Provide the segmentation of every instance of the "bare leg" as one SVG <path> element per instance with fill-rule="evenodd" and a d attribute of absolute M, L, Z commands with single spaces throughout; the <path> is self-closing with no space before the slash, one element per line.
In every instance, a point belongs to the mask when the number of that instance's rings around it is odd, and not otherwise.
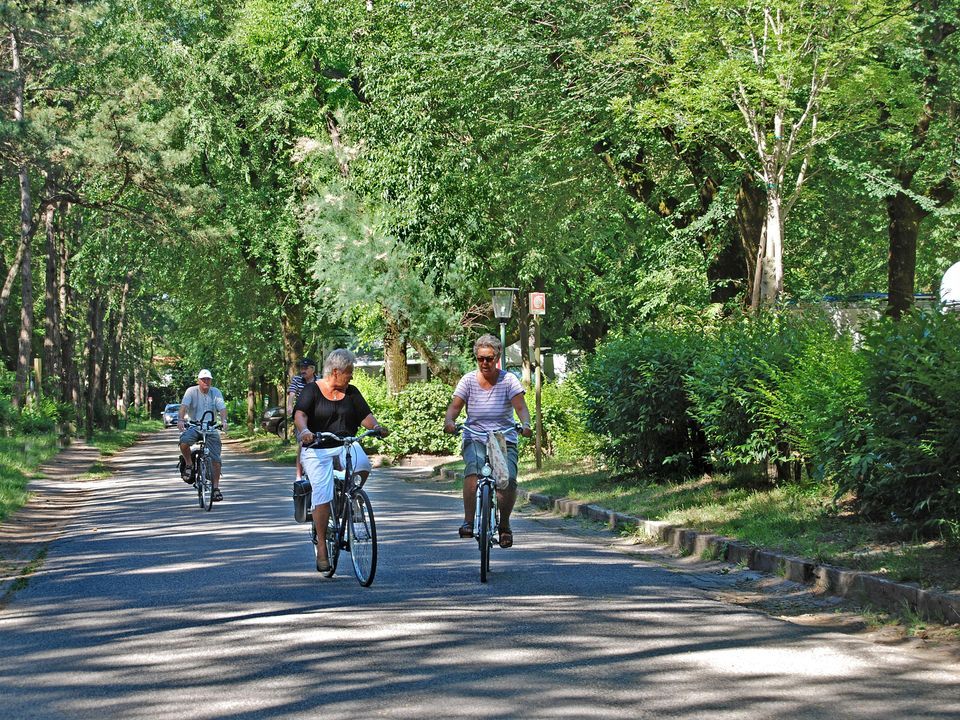
<path fill-rule="evenodd" d="M 474 521 L 476 509 L 476 500 L 477 478 L 475 473 L 464 478 L 463 487 L 464 521 L 472 527 Z"/>
<path fill-rule="evenodd" d="M 313 519 L 317 535 L 317 560 L 318 564 L 328 562 L 326 543 L 327 526 L 330 515 L 330 507 L 329 503 L 324 503 L 313 509 Z"/>
<path fill-rule="evenodd" d="M 509 488 L 505 490 L 497 490 L 500 517 L 499 526 L 502 531 L 510 532 L 510 517 L 516 501 L 516 497 L 517 493 L 516 488 Z"/>
<path fill-rule="evenodd" d="M 221 471 L 222 463 L 216 461 L 212 463 L 213 471 L 213 485 L 214 489 L 218 489 L 221 475 Z"/>
<path fill-rule="evenodd" d="M 179 445 L 181 454 L 184 460 L 186 468 L 188 469 L 192 467 L 192 459 L 190 450 L 191 446 L 189 443 L 180 443 Z"/>
<path fill-rule="evenodd" d="M 302 447 L 298 440 L 298 444 L 296 460 L 296 479 L 302 479 L 301 455 Z"/>

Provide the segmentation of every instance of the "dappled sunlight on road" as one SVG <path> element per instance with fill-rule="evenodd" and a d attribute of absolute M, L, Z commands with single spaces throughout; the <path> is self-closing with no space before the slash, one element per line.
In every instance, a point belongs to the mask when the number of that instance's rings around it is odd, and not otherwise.
<path fill-rule="evenodd" d="M 333 579 L 316 574 L 307 524 L 292 521 L 291 470 L 230 453 L 225 461 L 224 500 L 209 513 L 198 508 L 194 492 L 175 476 L 175 449 L 158 444 L 149 461 L 127 465 L 118 480 L 101 482 L 35 578 L 0 615 L 0 675 L 18 717 L 35 717 L 214 718 L 279 718 L 318 713 L 325 716 L 408 718 L 544 717 L 803 718 L 947 717 L 960 713 L 960 678 L 953 668 L 938 668 L 852 638 L 798 627 L 712 600 L 690 575 L 653 566 L 603 547 L 547 530 L 519 515 L 514 522 L 516 546 L 508 550 L 493 548 L 491 582 L 479 584 L 477 542 L 459 539 L 460 499 L 431 486 L 406 483 L 410 474 L 378 469 L 368 485 L 377 517 L 381 553 L 376 581 L 370 589 L 359 588 L 346 553 Z"/>

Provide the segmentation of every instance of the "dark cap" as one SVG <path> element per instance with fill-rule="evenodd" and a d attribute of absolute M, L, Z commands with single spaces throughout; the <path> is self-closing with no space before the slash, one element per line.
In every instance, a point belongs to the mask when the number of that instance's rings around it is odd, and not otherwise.
<path fill-rule="evenodd" d="M 304 357 L 306 358 L 300 359 L 299 366 L 302 368 L 312 367 L 316 367 L 316 363 L 313 359 Z"/>

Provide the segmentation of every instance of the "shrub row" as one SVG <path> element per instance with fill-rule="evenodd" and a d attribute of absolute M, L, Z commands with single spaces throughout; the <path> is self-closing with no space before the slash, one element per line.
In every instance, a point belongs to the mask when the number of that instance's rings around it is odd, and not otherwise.
<path fill-rule="evenodd" d="M 352 381 L 362 392 L 379 421 L 390 428 L 392 434 L 379 444 L 379 451 L 395 457 L 419 453 L 430 454 L 455 454 L 459 453 L 460 439 L 443 432 L 444 415 L 453 393 L 453 388 L 439 380 L 412 383 L 396 396 L 390 396 L 383 378 L 356 373 Z M 581 457 L 592 453 L 595 442 L 594 436 L 586 430 L 579 408 L 581 400 L 576 396 L 577 388 L 572 384 L 544 384 L 541 403 L 546 440 L 544 450 L 551 455 L 565 457 Z M 521 441 L 520 452 L 528 455 L 533 452 L 533 444 Z M 533 396 L 530 392 L 526 400 L 535 420 Z"/>
<path fill-rule="evenodd" d="M 698 472 L 711 466 L 777 468 L 776 480 L 799 479 L 801 467 L 809 480 L 835 483 L 841 494 L 851 493 L 863 515 L 915 523 L 960 538 L 960 317 L 919 311 L 896 322 L 882 317 L 867 323 L 858 334 L 837 334 L 820 311 L 789 312 L 728 319 L 710 327 L 655 328 L 609 340 L 588 360 L 578 378 L 587 428 L 602 437 L 604 457 L 619 468 L 656 475 L 674 471 Z"/>

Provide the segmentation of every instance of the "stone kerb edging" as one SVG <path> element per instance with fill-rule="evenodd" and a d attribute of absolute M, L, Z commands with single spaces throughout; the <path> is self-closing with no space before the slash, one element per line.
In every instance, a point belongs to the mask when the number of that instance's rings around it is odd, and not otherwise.
<path fill-rule="evenodd" d="M 926 619 L 956 624 L 960 622 L 960 594 L 931 591 L 908 584 L 894 582 L 865 572 L 848 570 L 751 546 L 719 535 L 678 527 L 662 521 L 656 521 L 615 512 L 599 506 L 538 493 L 530 493 L 520 489 L 518 493 L 533 504 L 570 517 L 580 517 L 605 524 L 612 530 L 633 526 L 646 536 L 669 545 L 676 551 L 697 556 L 705 555 L 734 564 L 742 564 L 756 571 L 784 576 L 788 580 L 813 586 L 817 591 L 868 603 L 895 613 L 901 613 L 908 610 Z M 443 476 L 448 479 L 460 479 L 462 474 L 452 470 L 442 470 Z"/>

